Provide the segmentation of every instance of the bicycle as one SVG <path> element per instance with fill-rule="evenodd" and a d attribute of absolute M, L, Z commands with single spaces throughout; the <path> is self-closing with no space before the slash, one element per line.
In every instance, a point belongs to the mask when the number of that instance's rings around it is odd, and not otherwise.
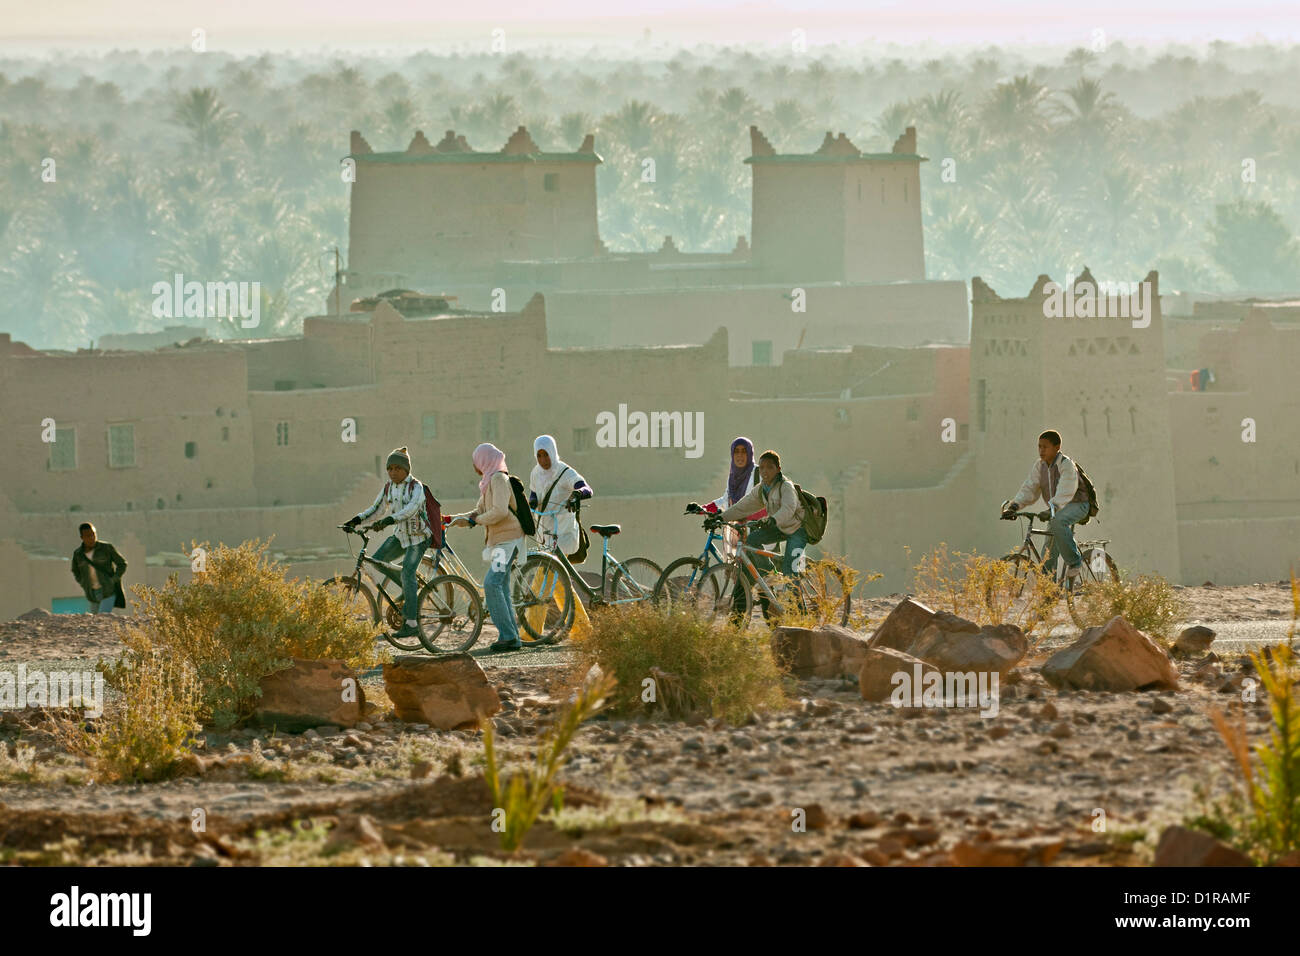
<path fill-rule="evenodd" d="M 418 593 L 417 636 L 397 638 L 389 631 L 384 636 L 389 643 L 398 649 L 411 651 L 423 648 L 433 654 L 468 650 L 477 640 L 483 625 L 484 615 L 482 603 L 475 588 L 465 579 L 456 575 L 440 574 L 430 579 Z M 339 575 L 322 582 L 322 587 L 339 590 L 356 620 L 375 624 L 385 623 L 395 631 L 405 623 L 400 567 L 377 560 L 366 553 L 370 534 L 380 530 L 373 524 L 362 529 L 342 525 L 336 526 L 345 533 L 358 535 L 362 541 L 353 572 L 349 575 Z M 389 594 L 387 588 L 391 581 L 397 588 L 396 598 Z M 371 569 L 378 569 L 384 577 L 378 578 Z M 363 568 L 370 583 L 362 579 Z"/>
<path fill-rule="evenodd" d="M 1084 626 L 1081 614 L 1075 607 L 1075 596 L 1088 587 L 1108 579 L 1113 582 L 1119 582 L 1119 572 L 1113 560 L 1105 549 L 1109 538 L 1075 542 L 1083 559 L 1080 575 L 1073 579 L 1068 576 L 1063 557 L 1058 559 L 1057 567 L 1053 569 L 1053 578 L 1062 589 L 1071 618 L 1079 628 Z M 1017 550 L 1006 555 L 1001 559 L 1013 566 L 1014 576 L 1022 582 L 1012 597 L 1018 598 L 1022 595 L 1030 574 L 1042 573 L 1047 547 L 1040 551 L 1034 540 L 1035 535 L 1045 538 L 1053 536 L 1051 530 L 1034 528 L 1034 521 L 1050 522 L 1051 511 L 1036 513 L 1024 511 L 1008 512 L 1004 502 L 1002 514 L 1029 519 L 1024 540 Z"/>
<path fill-rule="evenodd" d="M 551 607 L 540 629 L 525 618 L 521 621 L 524 627 L 539 643 L 556 643 L 572 625 L 577 610 L 573 604 L 575 590 L 586 597 L 586 603 L 592 607 L 624 605 L 652 599 L 656 583 L 662 575 L 662 569 L 654 562 L 641 556 L 621 561 L 611 553 L 609 539 L 622 532 L 619 524 L 587 526 L 591 532 L 602 538 L 602 558 L 598 587 L 589 585 L 558 546 L 555 533 L 544 533 L 539 540 L 540 551 L 530 552 L 529 561 L 540 555 L 548 556 L 563 568 L 568 584 L 563 610 Z M 567 503 L 553 510 L 535 513 L 537 518 L 554 517 L 571 508 L 580 516 L 580 505 Z M 554 600 L 554 586 L 563 582 L 549 577 L 544 599 L 549 606 Z"/>
<path fill-rule="evenodd" d="M 822 580 L 799 571 L 791 579 L 775 568 L 766 575 L 757 567 L 752 558 L 764 559 L 764 563 L 783 556 L 775 551 L 752 547 L 745 542 L 746 522 L 730 522 L 713 515 L 707 515 L 702 526 L 711 533 L 705 547 L 721 562 L 703 569 L 695 568 L 688 580 L 693 582 L 684 586 L 665 571 L 656 586 L 657 598 L 671 609 L 675 603 L 693 607 L 711 622 L 724 612 L 739 616 L 742 627 L 747 627 L 751 621 L 755 589 L 759 592 L 767 607 L 783 605 L 776 588 L 793 587 L 796 607 L 800 612 L 819 614 L 827 609 L 833 610 L 842 604 L 840 623 L 847 626 L 851 607 L 851 595 L 844 585 L 840 570 L 834 569 Z M 730 558 L 722 559 L 713 546 L 717 528 L 725 525 L 736 530 L 740 538 L 735 552 Z M 683 558 L 669 565 L 684 568 L 687 563 L 705 559 Z M 744 584 L 737 593 L 737 581 L 745 571 Z M 684 514 L 696 515 L 702 512 L 689 509 Z M 773 583 L 771 575 L 783 579 Z"/>

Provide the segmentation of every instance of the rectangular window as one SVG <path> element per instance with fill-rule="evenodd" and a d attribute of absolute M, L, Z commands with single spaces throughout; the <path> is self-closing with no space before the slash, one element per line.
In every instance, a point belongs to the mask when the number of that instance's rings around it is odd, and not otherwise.
<path fill-rule="evenodd" d="M 986 380 L 977 380 L 976 397 L 976 415 L 979 431 L 982 433 L 986 431 L 987 422 L 986 391 Z"/>
<path fill-rule="evenodd" d="M 548 192 L 554 192 L 558 190 L 558 173 L 546 173 L 544 176 L 544 190 Z"/>
<path fill-rule="evenodd" d="M 914 403 L 907 408 L 906 417 L 907 421 L 917 421 L 919 418 L 919 406 Z"/>
<path fill-rule="evenodd" d="M 289 422 L 285 421 L 277 422 L 276 429 L 276 446 L 287 446 L 289 443 Z"/>
<path fill-rule="evenodd" d="M 108 430 L 109 446 L 109 466 L 115 468 L 135 467 L 134 424 L 121 424 L 119 425 L 110 425 Z"/>
<path fill-rule="evenodd" d="M 55 441 L 50 446 L 49 471 L 72 470 L 76 468 L 76 449 L 75 444 L 76 430 L 71 428 L 56 428 Z"/>
<path fill-rule="evenodd" d="M 492 442 L 496 441 L 499 437 L 499 414 L 495 411 L 486 411 L 482 413 L 481 426 L 481 432 L 482 440 Z"/>
<path fill-rule="evenodd" d="M 572 447 L 575 452 L 584 452 L 589 450 L 591 442 L 591 428 L 579 428 L 573 430 L 573 440 Z"/>
<path fill-rule="evenodd" d="M 223 426 L 221 430 L 221 437 L 223 442 L 229 441 L 229 427 Z"/>
<path fill-rule="evenodd" d="M 757 340 L 752 342 L 752 364 L 756 366 L 770 366 L 772 363 L 772 340 Z"/>
<path fill-rule="evenodd" d="M 196 455 L 196 442 L 190 441 L 185 443 L 184 450 L 185 457 L 188 459 L 193 459 Z"/>
<path fill-rule="evenodd" d="M 422 434 L 425 441 L 435 440 L 437 437 L 437 418 L 436 413 L 427 413 L 422 416 Z"/>

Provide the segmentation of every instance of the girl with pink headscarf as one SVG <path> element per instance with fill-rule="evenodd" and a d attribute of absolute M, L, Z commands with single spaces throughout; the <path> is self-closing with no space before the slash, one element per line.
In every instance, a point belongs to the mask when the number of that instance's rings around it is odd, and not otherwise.
<path fill-rule="evenodd" d="M 491 619 L 499 634 L 498 640 L 487 649 L 493 652 L 516 650 L 522 646 L 510 598 L 510 572 L 514 561 L 525 554 L 524 532 L 511 507 L 514 500 L 504 453 L 492 443 L 484 443 L 475 448 L 472 459 L 475 470 L 480 476 L 480 496 L 473 511 L 453 516 L 450 523 L 452 527 L 482 525 L 485 529 L 485 548 L 482 556 L 490 565 L 483 582 L 485 601 Z"/>

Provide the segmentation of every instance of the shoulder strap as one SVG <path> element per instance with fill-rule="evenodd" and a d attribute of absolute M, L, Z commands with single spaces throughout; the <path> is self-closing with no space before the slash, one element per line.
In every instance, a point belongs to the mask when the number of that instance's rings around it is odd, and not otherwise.
<path fill-rule="evenodd" d="M 559 473 L 548 489 L 545 496 L 542 501 L 538 511 L 542 512 L 546 511 L 550 496 L 559 481 L 567 471 L 571 470 L 570 466 L 566 465 L 564 469 Z"/>

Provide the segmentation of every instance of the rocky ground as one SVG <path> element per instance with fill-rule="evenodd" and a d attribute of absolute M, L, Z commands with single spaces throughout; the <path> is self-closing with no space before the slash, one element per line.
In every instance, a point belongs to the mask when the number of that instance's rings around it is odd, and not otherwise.
<path fill-rule="evenodd" d="M 0 712 L 0 862 L 224 865 L 282 863 L 407 864 L 467 862 L 760 865 L 1145 864 L 1160 828 L 1194 814 L 1194 786 L 1226 787 L 1231 761 L 1209 718 L 1210 708 L 1241 700 L 1232 675 L 1245 673 L 1242 659 L 1227 655 L 1179 662 L 1180 690 L 1160 693 L 1057 692 L 1035 670 L 1051 649 L 1044 646 L 1022 662 L 991 719 L 972 709 L 900 709 L 862 701 L 855 681 L 790 681 L 791 710 L 732 728 L 713 721 L 659 722 L 596 718 L 581 728 L 570 751 L 564 808 L 536 824 L 516 858 L 500 853 L 482 778 L 483 746 L 478 732 L 440 732 L 391 718 L 377 672 L 365 677 L 373 714 L 355 728 L 320 728 L 298 736 L 254 730 L 207 734 L 185 777 L 147 786 L 91 784 L 85 766 L 66 754 L 33 711 Z M 506 762 L 524 762 L 565 697 L 573 669 L 569 653 L 552 649 L 480 658 L 504 703 L 495 723 Z M 0 625 L 0 668 L 84 666 L 117 653 L 119 619 L 39 615 Z M 1261 585 L 1240 588 L 1186 588 L 1195 619 L 1257 621 L 1291 616 L 1289 587 Z M 1267 726 L 1265 705 L 1244 706 L 1252 738 Z M 879 598 L 881 616 L 899 599 Z"/>

